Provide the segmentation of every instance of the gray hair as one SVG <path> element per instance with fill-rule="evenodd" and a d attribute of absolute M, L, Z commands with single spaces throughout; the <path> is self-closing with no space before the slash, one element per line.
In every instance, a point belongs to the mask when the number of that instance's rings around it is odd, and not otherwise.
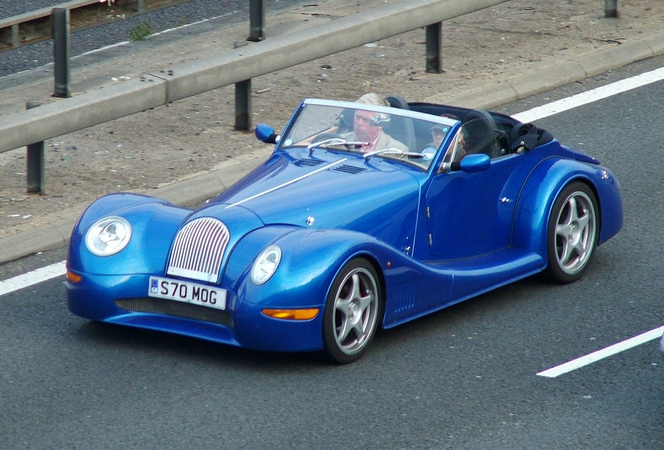
<path fill-rule="evenodd" d="M 377 106 L 389 106 L 389 103 L 379 95 L 375 93 L 366 93 L 359 98 L 356 103 L 372 105 Z"/>

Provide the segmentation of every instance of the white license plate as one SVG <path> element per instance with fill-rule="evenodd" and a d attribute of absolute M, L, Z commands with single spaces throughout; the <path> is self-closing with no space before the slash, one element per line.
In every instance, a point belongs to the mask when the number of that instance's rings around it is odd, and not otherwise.
<path fill-rule="evenodd" d="M 222 310 L 226 308 L 226 290 L 206 285 L 153 276 L 150 277 L 148 295 L 153 297 L 178 301 Z"/>

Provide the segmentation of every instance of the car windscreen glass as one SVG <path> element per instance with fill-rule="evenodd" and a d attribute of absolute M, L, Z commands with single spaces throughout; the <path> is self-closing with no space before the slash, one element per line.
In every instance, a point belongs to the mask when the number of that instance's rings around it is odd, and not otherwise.
<path fill-rule="evenodd" d="M 305 104 L 291 124 L 280 144 L 282 148 L 293 147 L 307 147 L 312 153 L 319 149 L 365 154 L 367 158 L 378 157 L 408 164 L 422 170 L 427 170 L 436 156 L 452 125 L 440 122 L 438 116 L 431 116 L 431 120 L 425 120 L 423 114 L 409 114 L 399 109 L 366 106 L 354 104 L 352 107 L 331 105 Z"/>

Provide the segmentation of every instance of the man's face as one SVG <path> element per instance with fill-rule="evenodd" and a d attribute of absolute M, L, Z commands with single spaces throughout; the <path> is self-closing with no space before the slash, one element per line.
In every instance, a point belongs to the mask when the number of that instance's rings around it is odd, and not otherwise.
<path fill-rule="evenodd" d="M 435 147 L 439 147 L 441 144 L 445 135 L 445 134 L 442 130 L 435 128 L 434 128 L 431 133 L 432 133 L 432 137 Z"/>
<path fill-rule="evenodd" d="M 376 113 L 365 111 L 358 111 L 355 112 L 354 121 L 354 126 L 355 138 L 362 141 L 372 142 L 377 137 L 381 130 L 381 126 L 375 126 L 371 125 L 371 119 L 376 116 Z"/>

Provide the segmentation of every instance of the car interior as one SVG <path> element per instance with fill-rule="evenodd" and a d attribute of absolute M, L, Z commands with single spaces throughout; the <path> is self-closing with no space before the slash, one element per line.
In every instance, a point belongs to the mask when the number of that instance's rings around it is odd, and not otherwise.
<path fill-rule="evenodd" d="M 482 110 L 419 102 L 408 102 L 398 95 L 393 94 L 385 98 L 391 107 L 410 110 L 438 116 L 450 116 L 458 118 L 462 123 L 468 138 L 468 153 L 484 153 L 489 155 L 492 159 L 515 153 L 520 153 L 530 150 L 553 140 L 553 136 L 547 131 L 537 127 L 533 123 L 524 124 L 504 114 Z M 412 120 L 398 118 L 401 120 L 393 120 L 386 132 L 396 139 L 408 144 L 410 148 L 423 149 L 428 142 L 412 142 L 414 136 L 429 136 L 429 130 L 416 130 Z M 415 122 L 415 126 L 424 124 Z"/>

